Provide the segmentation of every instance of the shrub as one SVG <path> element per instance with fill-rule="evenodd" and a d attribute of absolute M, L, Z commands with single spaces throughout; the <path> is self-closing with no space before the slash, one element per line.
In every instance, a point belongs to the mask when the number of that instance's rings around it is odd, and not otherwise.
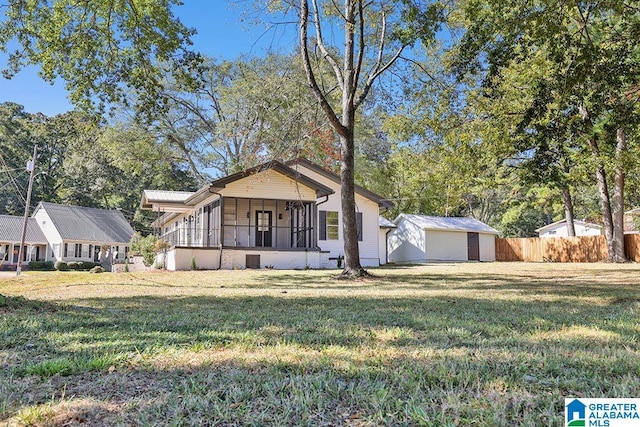
<path fill-rule="evenodd" d="M 191 270 L 197 270 L 197 267 L 196 260 L 195 256 L 192 256 L 191 261 Z"/>
<path fill-rule="evenodd" d="M 78 262 L 79 265 L 81 270 L 86 271 L 87 271 L 96 266 L 96 263 L 88 261 L 81 261 L 83 262 Z"/>
<path fill-rule="evenodd" d="M 55 268 L 54 261 L 45 261 L 43 266 L 44 270 L 48 271 L 52 271 L 56 269 Z"/>
<path fill-rule="evenodd" d="M 67 263 L 63 261 L 57 261 L 54 266 L 57 271 L 68 271 L 69 269 L 69 267 Z"/>
<path fill-rule="evenodd" d="M 38 261 L 31 261 L 28 266 L 29 270 L 35 271 L 39 271 L 44 269 L 44 262 Z"/>
<path fill-rule="evenodd" d="M 80 270 L 81 266 L 81 261 L 80 263 L 76 261 L 71 261 L 67 263 L 69 269 L 75 271 Z"/>
<path fill-rule="evenodd" d="M 103 273 L 105 272 L 104 268 L 98 265 L 96 266 L 95 266 L 89 270 L 89 273 Z"/>
<path fill-rule="evenodd" d="M 152 266 L 156 258 L 157 248 L 156 249 L 158 238 L 153 235 L 149 235 L 145 237 L 142 237 L 136 234 L 132 239 L 130 243 L 131 246 L 130 253 L 143 256 L 143 262 L 146 267 Z"/>

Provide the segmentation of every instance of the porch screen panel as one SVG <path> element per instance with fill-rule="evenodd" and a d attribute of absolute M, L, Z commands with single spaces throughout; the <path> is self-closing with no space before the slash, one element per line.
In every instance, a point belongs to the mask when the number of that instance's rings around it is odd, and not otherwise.
<path fill-rule="evenodd" d="M 220 217 L 220 199 L 216 200 L 206 207 L 206 218 L 205 222 L 204 227 L 206 227 L 206 246 L 218 246 L 220 243 L 220 228 L 221 224 Z"/>

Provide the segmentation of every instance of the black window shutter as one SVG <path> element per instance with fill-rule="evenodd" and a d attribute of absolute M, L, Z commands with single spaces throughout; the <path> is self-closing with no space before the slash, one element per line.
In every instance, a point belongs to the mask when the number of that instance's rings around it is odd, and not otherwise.
<path fill-rule="evenodd" d="M 326 240 L 326 211 L 321 210 L 320 212 L 319 210 L 319 240 Z"/>
<path fill-rule="evenodd" d="M 363 241 L 363 226 L 362 219 L 363 221 L 362 213 L 360 212 L 356 212 L 356 221 L 357 229 L 358 241 Z"/>

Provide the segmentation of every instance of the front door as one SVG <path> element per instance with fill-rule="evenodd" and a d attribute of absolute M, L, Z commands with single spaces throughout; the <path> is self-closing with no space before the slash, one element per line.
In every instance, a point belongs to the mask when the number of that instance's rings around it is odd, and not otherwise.
<path fill-rule="evenodd" d="M 272 247 L 272 211 L 256 211 L 256 246 L 261 247 Z"/>
<path fill-rule="evenodd" d="M 474 232 L 467 233 L 468 241 L 468 260 L 473 260 L 478 261 L 480 260 L 479 251 L 479 234 Z"/>

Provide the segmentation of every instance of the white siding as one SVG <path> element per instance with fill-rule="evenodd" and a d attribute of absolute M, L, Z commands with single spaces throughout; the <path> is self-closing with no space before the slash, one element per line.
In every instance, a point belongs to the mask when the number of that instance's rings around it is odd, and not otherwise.
<path fill-rule="evenodd" d="M 273 170 L 268 170 L 238 180 L 227 185 L 220 193 L 225 197 L 254 198 L 258 198 L 288 200 L 295 200 L 316 201 L 316 195 L 314 190 L 300 183 Z"/>
<path fill-rule="evenodd" d="M 379 216 L 379 207 L 377 203 L 356 193 L 356 211 L 362 213 L 363 221 L 363 241 L 359 241 L 360 262 L 364 267 L 378 266 L 380 261 L 379 240 L 380 235 L 378 218 Z M 334 190 L 336 192 L 329 196 L 326 202 L 322 198 L 316 210 L 332 211 L 339 212 L 339 223 L 342 224 L 341 200 L 340 185 L 332 180 L 301 165 L 297 165 L 294 169 L 296 168 L 304 175 Z M 321 249 L 330 253 L 330 257 L 334 258 L 340 255 L 344 255 L 344 246 L 342 226 L 339 226 L 339 240 L 319 240 L 318 244 Z M 319 218 L 316 218 L 316 224 L 319 224 Z"/>
<path fill-rule="evenodd" d="M 424 231 L 411 222 L 402 219 L 397 225 L 397 227 L 390 232 L 388 236 L 388 257 L 390 262 L 426 262 L 425 245 L 425 235 Z"/>
<path fill-rule="evenodd" d="M 51 255 L 51 249 L 54 253 L 53 261 L 62 260 L 63 256 L 63 250 L 62 239 L 49 216 L 44 209 L 38 209 L 34 216 L 44 235 L 49 243 L 48 256 Z"/>
<path fill-rule="evenodd" d="M 468 260 L 467 232 L 436 231 L 434 230 L 426 230 L 426 259 L 429 261 L 464 261 Z"/>
<path fill-rule="evenodd" d="M 496 260 L 495 253 L 495 241 L 496 235 L 480 233 L 479 236 L 479 249 L 480 261 L 487 262 L 492 262 Z"/>
<path fill-rule="evenodd" d="M 568 230 L 567 225 L 564 223 L 556 226 L 538 235 L 542 238 L 559 237 L 568 237 Z M 576 222 L 575 227 L 576 236 L 593 236 L 602 234 L 602 230 L 599 228 L 578 224 Z"/>
<path fill-rule="evenodd" d="M 385 228 L 380 228 L 379 231 L 379 261 L 380 265 L 386 264 L 387 262 L 387 243 L 386 236 L 389 229 Z"/>

